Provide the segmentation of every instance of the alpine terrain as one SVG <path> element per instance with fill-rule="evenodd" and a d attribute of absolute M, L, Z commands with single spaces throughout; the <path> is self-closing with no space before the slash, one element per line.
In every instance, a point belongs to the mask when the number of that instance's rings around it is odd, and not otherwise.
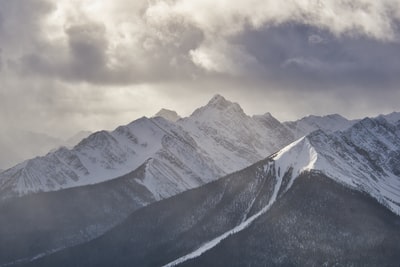
<path fill-rule="evenodd" d="M 280 122 L 270 114 L 249 116 L 236 104 L 217 94 L 204 106 L 194 111 L 189 117 L 181 118 L 174 112 L 165 110 L 150 118 L 144 117 L 111 131 L 100 131 L 89 136 L 71 149 L 62 147 L 47 154 L 24 162 L 0 173 L 0 266 L 280 266 L 350 265 L 391 266 L 400 261 L 400 216 L 400 121 L 392 114 L 350 121 L 338 115 L 310 116 L 295 122 Z"/>
<path fill-rule="evenodd" d="M 372 119 L 367 118 L 360 121 L 345 131 L 328 134 L 320 130 L 298 140 L 262 161 L 203 186 L 155 203 L 134 212 L 123 222 L 100 237 L 80 245 L 66 249 L 22 265 L 29 266 L 249 266 L 396 266 L 400 260 L 400 208 L 400 180 L 398 175 L 400 140 L 397 127 L 382 118 Z"/>
<path fill-rule="evenodd" d="M 158 115 L 153 118 L 140 118 L 125 126 L 121 126 L 110 132 L 104 131 L 97 132 L 84 139 L 71 149 L 64 147 L 51 151 L 45 156 L 37 157 L 19 164 L 5 171 L 0 174 L 0 209 L 3 215 L 1 218 L 0 263 L 29 260 L 75 244 L 90 240 L 102 234 L 120 222 L 135 210 L 151 203 L 204 184 L 254 163 L 294 140 L 292 134 L 278 121 L 269 114 L 252 118 L 246 115 L 238 104 L 231 102 L 217 94 L 207 105 L 195 111 L 190 117 L 179 120 L 175 123 Z"/>

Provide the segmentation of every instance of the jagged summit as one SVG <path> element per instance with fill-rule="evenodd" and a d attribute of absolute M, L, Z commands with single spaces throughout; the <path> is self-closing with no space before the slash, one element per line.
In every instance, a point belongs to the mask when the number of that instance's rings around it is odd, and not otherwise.
<path fill-rule="evenodd" d="M 232 103 L 232 102 L 227 100 L 226 98 L 219 94 L 217 94 L 213 96 L 208 103 L 208 105 L 215 106 L 224 106 L 231 105 Z"/>
<path fill-rule="evenodd" d="M 178 121 L 181 118 L 176 111 L 171 110 L 163 108 L 161 110 L 156 113 L 153 117 L 161 117 L 167 120 L 174 122 Z"/>
<path fill-rule="evenodd" d="M 299 138 L 312 132 L 316 130 L 321 129 L 328 133 L 332 133 L 336 131 L 342 131 L 347 129 L 351 127 L 351 126 L 358 121 L 353 121 L 349 120 L 338 114 L 332 114 L 323 116 L 310 115 L 302 118 L 302 119 L 295 121 L 289 121 L 283 123 L 286 127 L 292 131 L 296 138 Z"/>
<path fill-rule="evenodd" d="M 211 99 L 206 105 L 201 107 L 197 109 L 192 113 L 190 117 L 203 117 L 208 120 L 219 117 L 221 115 L 225 116 L 230 117 L 238 115 L 240 117 L 245 117 L 247 116 L 239 104 L 228 100 L 222 96 L 217 94 L 211 98 Z"/>
<path fill-rule="evenodd" d="M 394 112 L 384 115 L 379 115 L 378 117 L 384 118 L 389 122 L 393 124 L 398 124 L 400 121 L 400 112 Z"/>
<path fill-rule="evenodd" d="M 217 94 L 213 96 L 213 97 L 208 103 L 206 106 L 207 107 L 214 107 L 218 109 L 223 110 L 228 108 L 233 107 L 239 110 L 243 111 L 238 103 L 232 102 L 223 97 L 222 95 Z"/>
<path fill-rule="evenodd" d="M 285 129 L 287 133 L 285 134 L 290 135 L 292 134 L 288 132 L 290 131 L 284 128 L 286 127 L 281 127 L 283 126 L 280 121 L 275 118 L 271 113 L 268 112 L 262 115 L 253 115 L 252 118 L 257 121 L 269 128 L 274 129 L 280 128 Z M 294 137 L 290 137 L 293 139 L 294 139 Z"/>
<path fill-rule="evenodd" d="M 270 112 L 267 112 L 261 115 L 253 115 L 253 118 L 262 119 L 260 118 L 265 119 L 271 120 L 269 119 L 273 119 L 277 120 L 276 119 Z"/>
<path fill-rule="evenodd" d="M 334 113 L 335 114 L 319 115 L 309 115 L 302 118 L 303 120 L 310 119 L 319 119 L 323 118 L 338 119 L 347 119 L 341 115 L 340 114 Z"/>

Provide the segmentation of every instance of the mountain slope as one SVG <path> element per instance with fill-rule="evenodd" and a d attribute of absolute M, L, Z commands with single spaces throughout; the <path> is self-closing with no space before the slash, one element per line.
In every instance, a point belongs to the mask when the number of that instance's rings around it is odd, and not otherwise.
<path fill-rule="evenodd" d="M 237 173 L 201 187 L 153 204 L 135 212 L 123 223 L 101 237 L 85 244 L 62 251 L 20 266 L 196 266 L 284 266 L 335 265 L 390 266 L 400 261 L 400 246 L 397 241 L 400 236 L 400 218 L 378 203 L 372 198 L 360 192 L 352 190 L 315 171 L 305 172 L 294 180 L 292 186 L 285 191 L 288 185 L 285 181 L 289 175 L 280 179 L 274 161 L 266 160 Z"/>
<path fill-rule="evenodd" d="M 86 131 L 82 131 L 65 140 L 40 133 L 26 131 L 8 130 L 3 129 L 0 133 L 0 167 L 4 170 L 0 170 L 0 173 L 5 170 L 23 161 L 33 157 L 45 155 L 50 151 L 56 149 L 61 146 L 66 146 L 71 148 L 77 144 L 77 143 L 91 134 L 91 132 Z"/>
<path fill-rule="evenodd" d="M 296 179 L 291 189 L 273 205 L 269 211 L 258 218 L 249 227 L 238 233 L 227 238 L 214 248 L 196 258 L 176 266 L 396 266 L 400 260 L 400 246 L 398 242 L 400 235 L 400 218 L 383 207 L 371 198 L 359 192 L 351 190 L 336 183 L 330 179 L 318 173 L 307 173 Z"/>
<path fill-rule="evenodd" d="M 279 138 L 285 128 L 280 126 L 278 121 L 268 114 L 253 119 L 244 114 L 238 106 L 225 100 L 227 109 L 233 105 L 239 113 L 231 113 L 224 109 L 215 109 L 216 102 L 212 101 L 201 110 L 205 113 L 213 112 L 217 117 L 209 123 L 205 120 L 202 125 L 213 125 L 216 134 L 209 136 L 205 134 L 194 138 L 180 126 L 159 117 L 151 119 L 142 118 L 126 126 L 119 127 L 113 132 L 102 131 L 89 136 L 71 150 L 63 148 L 50 153 L 46 156 L 33 159 L 8 170 L 0 175 L 0 194 L 3 201 L 3 225 L 7 225 L 16 220 L 20 221 L 0 242 L 12 250 L 4 249 L 4 256 L 9 254 L 7 261 L 23 259 L 87 241 L 100 235 L 127 216 L 136 208 L 174 195 L 217 179 L 229 171 L 242 168 L 264 156 L 250 147 L 255 137 L 261 139 L 262 132 L 277 132 L 275 138 Z M 65 201 L 67 192 L 74 196 L 76 192 L 85 192 L 87 184 L 94 184 L 87 194 L 102 203 L 105 199 L 109 199 L 106 207 L 119 206 L 126 207 L 119 212 L 117 216 L 112 216 L 112 212 L 103 211 L 103 205 L 90 205 L 81 207 L 78 200 L 87 202 L 86 198 L 75 196 L 77 201 Z M 129 176 L 128 190 L 137 201 L 126 203 L 112 197 L 117 190 L 107 181 L 120 180 L 118 175 Z M 248 129 L 244 135 L 237 131 L 229 143 L 224 141 L 224 134 L 233 131 L 242 119 L 248 127 L 258 127 L 259 132 L 257 137 Z M 34 215 L 28 211 L 37 209 L 35 199 L 41 199 L 41 203 L 54 203 L 48 210 L 54 212 L 54 217 L 42 210 L 41 220 L 36 220 Z M 37 229 L 47 236 L 46 241 L 40 242 L 31 250 L 27 249 L 32 243 L 32 237 L 37 237 Z M 85 207 L 86 212 L 80 223 L 74 212 L 74 205 L 78 211 Z M 71 226 L 66 226 L 61 218 L 68 218 L 75 223 Z M 110 187 L 110 191 L 104 191 L 102 185 L 105 181 Z M 184 120 L 197 122 L 197 115 Z M 213 150 L 209 150 L 204 145 L 212 142 Z M 220 126 L 231 119 L 235 119 L 234 123 L 225 124 L 224 128 Z M 21 211 L 21 215 L 17 215 L 12 212 L 14 208 Z M 57 191 L 52 194 L 40 194 L 44 191 Z M 265 142 L 275 143 L 277 139 L 271 140 L 267 138 Z M 33 195 L 20 199 L 14 196 Z M 139 166 L 136 172 L 130 170 Z M 25 208 L 15 208 L 14 204 Z M 50 226 L 43 230 L 43 225 Z M 133 200 L 121 198 L 126 201 Z"/>
<path fill-rule="evenodd" d="M 276 197 L 278 184 L 273 177 L 273 169 L 265 168 L 269 161 L 265 161 L 196 189 L 190 190 L 171 198 L 154 203 L 133 213 L 127 220 L 103 236 L 85 244 L 57 252 L 51 255 L 23 265 L 30 266 L 160 266 L 180 255 L 188 253 L 208 241 L 245 222 L 269 203 Z"/>
<path fill-rule="evenodd" d="M 119 177 L 136 169 L 148 159 L 153 158 L 154 164 L 149 164 L 153 169 L 157 169 L 156 165 L 164 168 L 163 176 L 168 176 L 167 171 L 173 172 L 168 178 L 179 180 L 187 179 L 186 183 L 191 187 L 197 186 L 205 182 L 218 177 L 222 172 L 203 156 L 194 141 L 179 127 L 161 118 L 148 119 L 143 117 L 126 126 L 121 126 L 112 132 L 103 131 L 95 133 L 82 141 L 71 150 L 63 147 L 43 157 L 38 157 L 20 164 L 0 174 L 0 185 L 1 199 L 17 195 L 22 195 L 36 192 L 51 191 L 97 183 Z M 194 157 L 198 159 L 198 166 L 190 165 L 185 165 L 186 159 Z M 143 184 L 151 186 L 151 182 L 146 180 Z M 199 177 L 207 180 L 202 182 Z M 182 184 L 183 189 L 189 188 Z M 154 193 L 160 195 L 161 191 Z M 169 192 L 164 195 L 169 196 Z M 180 166 L 171 166 L 175 164 Z"/>
<path fill-rule="evenodd" d="M 385 120 L 381 118 L 373 119 L 366 118 L 353 126 L 343 133 L 338 132 L 330 135 L 328 135 L 322 131 L 317 131 L 289 146 L 278 153 L 275 158 L 280 165 L 281 171 L 285 172 L 290 169 L 294 169 L 294 176 L 298 175 L 302 171 L 311 169 L 323 172 L 326 175 L 345 185 L 366 193 L 370 195 L 397 214 L 400 214 L 400 137 L 396 131 L 396 127 Z"/>
<path fill-rule="evenodd" d="M 43 157 L 38 157 L 20 164 L 0 174 L 0 187 L 3 195 L 15 193 L 21 195 L 34 192 L 59 190 L 59 189 L 99 182 L 122 175 L 140 166 L 147 158 L 158 150 L 161 146 L 161 139 L 164 134 L 161 130 L 148 119 L 142 118 L 129 125 L 118 128 L 112 132 L 103 131 L 92 134 L 81 142 L 71 150 L 64 147 L 50 153 Z"/>
<path fill-rule="evenodd" d="M 152 192 L 157 200 L 164 198 L 205 183 L 254 163 L 293 141 L 293 135 L 278 121 L 269 114 L 250 117 L 245 114 L 238 104 L 228 101 L 217 94 L 207 105 L 196 110 L 190 117 L 182 119 L 175 123 L 159 117 L 148 119 L 144 117 L 125 126 L 121 126 L 111 132 L 103 131 L 92 134 L 70 150 L 64 147 L 50 153 L 43 157 L 37 157 L 22 163 L 0 174 L 0 191 L 2 199 L 31 193 L 52 191 L 98 183 L 119 177 L 132 171 L 151 158 L 146 175 L 141 182 Z"/>
<path fill-rule="evenodd" d="M 195 110 L 191 116 L 183 119 L 178 122 L 193 138 L 200 147 L 207 152 L 212 160 L 218 163 L 220 168 L 227 174 L 243 168 L 266 157 L 294 140 L 293 135 L 278 121 L 268 113 L 264 115 L 251 117 L 245 114 L 241 107 L 237 103 L 233 103 L 219 95 L 215 95 L 206 106 Z"/>
<path fill-rule="evenodd" d="M 75 134 L 66 140 L 65 139 L 64 145 L 68 148 L 72 148 L 76 145 L 81 141 L 86 138 L 93 133 L 90 131 L 79 131 L 79 132 Z"/>
<path fill-rule="evenodd" d="M 134 265 L 143 266 L 177 265 L 198 266 L 242 266 L 246 263 L 257 265 L 364 265 L 368 266 L 391 265 L 399 261 L 400 246 L 397 241 L 400 237 L 400 219 L 397 198 L 399 177 L 397 173 L 400 143 L 395 126 L 382 119 L 367 119 L 357 123 L 345 132 L 339 132 L 328 135 L 322 131 L 317 131 L 291 144 L 269 158 L 245 169 L 197 189 L 191 190 L 167 200 L 159 202 L 134 212 L 126 221 L 104 235 L 88 243 L 58 252 L 33 262 L 26 266 L 107 266 L 111 265 L 126 266 Z"/>
<path fill-rule="evenodd" d="M 310 133 L 317 130 L 322 130 L 327 133 L 332 133 L 336 131 L 342 131 L 347 129 L 358 121 L 350 121 L 338 114 L 332 114 L 330 115 L 322 116 L 318 116 L 312 115 L 308 116 L 296 121 L 284 122 L 283 124 L 292 132 L 296 139 L 309 134 Z"/>
<path fill-rule="evenodd" d="M 28 261 L 32 258 L 59 250 L 63 248 L 90 240 L 104 233 L 123 220 L 130 214 L 137 209 L 155 201 L 151 192 L 137 182 L 145 173 L 146 164 L 136 170 L 124 176 L 107 182 L 52 192 L 33 194 L 0 203 L 0 251 L 0 265 L 16 261 Z"/>
<path fill-rule="evenodd" d="M 351 123 L 338 115 L 317 118 L 311 117 L 299 121 L 290 129 L 278 121 L 269 113 L 251 117 L 245 114 L 239 105 L 231 102 L 217 94 L 205 106 L 198 109 L 189 117 L 180 120 L 175 123 L 159 117 L 149 119 L 144 117 L 125 126 L 121 126 L 111 132 L 101 131 L 93 134 L 83 140 L 72 149 L 62 147 L 43 156 L 26 161 L 0 174 L 0 187 L 1 199 L 39 192 L 45 192 L 98 183 L 119 177 L 134 170 L 152 157 L 152 162 L 149 166 L 148 174 L 142 182 L 154 195 L 156 199 L 161 199 L 205 183 L 232 172 L 239 170 L 264 158 L 294 141 L 299 132 L 306 133 L 312 129 L 320 127 L 324 129 L 338 129 Z M 308 129 L 303 127 L 304 121 L 311 125 Z"/>
<path fill-rule="evenodd" d="M 399 134 L 400 124 L 391 124 L 383 119 L 364 119 L 343 132 L 328 133 L 317 131 L 287 146 L 266 160 L 211 184 L 207 191 L 201 191 L 201 199 L 192 196 L 181 199 L 186 205 L 174 204 L 169 208 L 160 204 L 165 210 L 164 219 L 159 219 L 156 214 L 164 214 L 157 208 L 148 215 L 136 217 L 138 208 L 210 182 L 225 174 L 247 166 L 290 142 L 294 137 L 292 132 L 268 113 L 261 116 L 248 117 L 239 106 L 217 95 L 204 107 L 197 110 L 189 117 L 174 123 L 159 117 L 150 119 L 144 118 L 110 132 L 102 131 L 88 137 L 71 150 L 63 148 L 19 165 L 0 174 L 0 193 L 3 200 L 0 204 L 1 220 L 5 232 L 0 237 L 0 244 L 3 248 L 0 262 L 25 262 L 33 257 L 46 255 L 64 247 L 86 242 L 79 250 L 86 251 L 90 256 L 84 266 L 97 262 L 96 257 L 111 264 L 115 258 L 95 254 L 99 251 L 104 255 L 114 241 L 116 247 L 110 255 L 121 257 L 121 264 L 133 262 L 142 265 L 149 264 L 148 259 L 155 259 L 159 263 L 180 263 L 206 252 L 230 236 L 242 231 L 266 214 L 276 201 L 288 191 L 302 173 L 310 171 L 321 173 L 346 186 L 368 194 L 399 215 L 399 160 L 400 150 Z M 71 248 L 44 259 L 58 260 L 65 253 L 71 253 L 77 257 L 70 260 L 80 262 L 84 255 Z M 132 213 L 131 217 L 116 230 L 106 232 Z M 9 199 L 17 195 L 34 193 L 31 197 Z M 115 252 L 123 248 L 136 247 L 139 254 L 132 253 L 129 249 Z M 144 238 L 135 239 L 132 235 L 144 232 Z M 104 243 L 102 238 L 87 242 L 104 233 Z M 57 192 L 43 194 L 36 192 L 53 190 Z M 77 201 L 67 201 L 70 194 Z M 31 213 L 39 208 L 40 214 Z M 202 211 L 192 215 L 194 209 Z M 46 209 L 40 209 L 42 203 Z"/>
<path fill-rule="evenodd" d="M 400 112 L 392 112 L 392 113 L 384 115 L 377 116 L 379 117 L 377 118 L 382 117 L 388 121 L 389 122 L 393 124 L 398 124 L 400 120 Z"/>
<path fill-rule="evenodd" d="M 49 151 L 57 147 L 63 143 L 63 140 L 49 136 L 45 134 L 26 131 L 14 130 L 8 130 L 3 128 L 0 132 L 0 168 L 6 169 L 22 161 L 38 155 L 45 155 Z"/>

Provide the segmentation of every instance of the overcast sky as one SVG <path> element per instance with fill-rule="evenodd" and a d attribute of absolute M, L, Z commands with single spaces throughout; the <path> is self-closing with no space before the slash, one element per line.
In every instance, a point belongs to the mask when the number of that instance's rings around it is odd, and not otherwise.
<path fill-rule="evenodd" d="M 110 129 L 118 125 L 127 123 L 143 115 L 150 116 L 163 107 L 173 109 L 182 115 L 188 115 L 197 107 L 206 103 L 214 94 L 219 93 L 232 100 L 240 103 L 248 114 L 271 112 L 279 120 L 293 120 L 309 114 L 339 113 L 350 118 L 400 111 L 400 0 L 234 0 L 163 0 L 159 1 L 143 0 L 0 0 L 0 119 L 3 130 L 16 128 L 48 133 L 54 136 L 68 136 L 80 130 Z"/>

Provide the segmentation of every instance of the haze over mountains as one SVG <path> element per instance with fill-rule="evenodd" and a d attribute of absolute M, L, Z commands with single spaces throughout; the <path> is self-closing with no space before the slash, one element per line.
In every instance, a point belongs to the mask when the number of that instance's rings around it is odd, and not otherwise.
<path fill-rule="evenodd" d="M 13 167 L 0 175 L 0 191 L 6 191 L 12 194 L 22 195 L 30 192 L 49 191 L 101 182 L 129 173 L 151 158 L 152 164 L 157 166 L 150 172 L 158 172 L 160 168 L 164 168 L 163 174 L 174 172 L 179 168 L 182 173 L 189 168 L 194 180 L 206 177 L 208 181 L 240 169 L 262 159 L 293 141 L 299 136 L 307 134 L 316 129 L 322 129 L 328 132 L 346 128 L 352 123 L 338 115 L 322 117 L 313 116 L 294 122 L 282 124 L 270 114 L 251 117 L 245 114 L 239 105 L 226 100 L 221 95 L 216 95 L 207 105 L 196 110 L 190 117 L 181 119 L 175 123 L 158 117 L 152 118 L 141 118 L 125 126 L 121 126 L 111 132 L 103 131 L 95 133 L 82 141 L 71 150 L 63 147 L 54 151 L 43 157 L 38 157 Z M 199 170 L 192 169 L 198 167 L 198 163 L 194 166 L 186 166 L 187 151 L 192 149 L 199 157 L 200 161 L 206 161 Z M 155 192 L 159 189 L 152 188 L 153 178 L 143 179 L 149 189 L 154 191 L 155 195 L 163 195 L 165 192 Z M 186 189 L 201 184 L 195 181 L 187 182 Z M 173 139 L 172 145 L 180 144 L 186 148 L 168 147 L 171 143 L 169 139 Z M 164 111 L 160 113 L 170 120 L 170 113 Z M 176 157 L 179 161 L 169 162 L 172 157 Z M 213 160 L 200 160 L 205 157 Z M 168 161 L 169 167 L 163 164 Z M 57 168 L 52 167 L 57 164 Z"/>
<path fill-rule="evenodd" d="M 0 133 L 0 151 L 7 151 L 7 153 L 0 153 L 0 169 L 7 169 L 18 163 L 36 156 L 46 155 L 49 151 L 63 145 L 63 146 L 72 147 L 84 138 L 92 133 L 88 131 L 81 131 L 67 139 L 56 138 L 42 133 L 37 133 L 28 131 L 14 130 L 12 131 L 3 129 Z"/>
<path fill-rule="evenodd" d="M 400 213 L 400 113 L 351 121 L 336 114 L 322 117 L 310 116 L 294 122 L 280 122 L 268 113 L 256 116 L 247 116 L 238 104 L 216 95 L 204 106 L 196 110 L 188 118 L 180 118 L 173 112 L 164 110 L 152 118 L 141 118 L 111 132 L 103 131 L 92 134 L 71 149 L 63 147 L 49 153 L 45 156 L 32 159 L 0 173 L 0 258 L 0 264 L 28 266 L 143 266 L 181 265 L 186 266 L 305 265 L 375 265 L 379 262 L 387 266 L 399 261 Z M 368 261 L 365 257 L 373 257 L 375 261 Z"/>

